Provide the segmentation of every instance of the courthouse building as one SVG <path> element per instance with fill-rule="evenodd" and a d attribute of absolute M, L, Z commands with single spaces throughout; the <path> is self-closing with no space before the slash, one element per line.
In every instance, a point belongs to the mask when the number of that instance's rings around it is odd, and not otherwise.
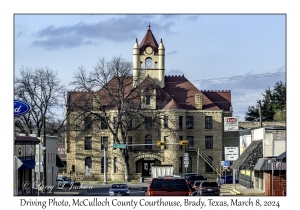
<path fill-rule="evenodd" d="M 152 128 L 150 123 L 145 123 L 137 129 L 128 131 L 127 145 L 129 160 L 130 175 L 131 179 L 137 179 L 151 175 L 151 164 L 164 164 L 173 165 L 175 175 L 187 172 L 199 172 L 209 179 L 215 179 L 220 171 L 220 161 L 224 159 L 224 146 L 238 145 L 238 138 L 224 132 L 224 117 L 231 117 L 233 111 L 231 101 L 231 90 L 200 90 L 196 87 L 183 75 L 165 75 L 165 67 L 166 51 L 162 38 L 158 44 L 149 25 L 145 35 L 141 42 L 136 41 L 133 45 L 133 61 L 132 76 L 127 78 L 132 84 L 132 88 L 149 81 L 155 85 L 151 95 L 141 96 L 140 100 L 146 101 L 141 106 L 141 112 L 150 113 L 161 117 L 162 122 L 160 127 Z M 78 179 L 89 179 L 104 180 L 104 143 L 111 146 L 115 143 L 113 135 L 108 127 L 104 125 L 97 130 L 94 125 L 90 126 L 86 123 L 91 119 L 87 118 L 83 123 L 83 130 L 70 126 L 68 127 L 66 144 L 67 168 Z M 106 152 L 107 162 L 107 180 L 124 180 L 124 164 L 120 155 L 120 150 L 109 147 Z M 85 92 L 69 91 L 68 96 L 68 115 L 67 123 L 71 125 L 80 111 L 69 105 L 75 102 L 80 103 L 79 96 Z M 113 123 L 117 115 L 115 104 L 106 104 L 115 107 L 105 111 L 106 116 Z M 150 114 L 148 118 L 135 117 L 132 121 L 133 127 L 143 121 L 148 122 L 152 120 Z M 188 140 L 190 145 L 186 146 L 178 144 L 182 140 Z M 100 90 L 98 99 L 103 100 L 104 91 Z M 157 141 L 162 141 L 167 144 L 163 146 L 156 145 Z M 114 85 L 116 78 L 113 78 L 107 85 Z M 184 160 L 185 153 L 188 153 L 188 165 Z M 199 70 L 195 70 L 200 75 L 206 73 Z M 96 108 L 91 102 L 90 109 Z M 143 72 L 143 76 L 139 77 L 139 72 Z M 134 78 L 139 78 L 136 82 Z"/>

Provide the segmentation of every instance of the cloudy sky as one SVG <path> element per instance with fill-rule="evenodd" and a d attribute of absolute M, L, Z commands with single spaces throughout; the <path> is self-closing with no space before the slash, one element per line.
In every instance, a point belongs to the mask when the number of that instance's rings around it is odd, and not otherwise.
<path fill-rule="evenodd" d="M 200 90 L 232 90 L 233 116 L 240 116 L 240 121 L 244 121 L 244 115 L 249 105 L 256 105 L 257 100 L 262 99 L 262 94 L 268 86 L 273 87 L 277 81 L 285 81 L 286 51 L 286 15 L 202 15 L 198 14 L 190 15 L 85 15 L 16 15 L 14 16 L 15 70 L 16 76 L 22 66 L 27 67 L 49 67 L 58 72 L 62 82 L 72 89 L 69 83 L 75 70 L 81 65 L 90 70 L 96 63 L 98 58 L 103 57 L 108 59 L 120 55 L 132 62 L 132 49 L 136 38 L 141 42 L 147 30 L 150 22 L 152 32 L 159 43 L 162 38 L 166 51 L 166 75 L 184 75 Z"/>

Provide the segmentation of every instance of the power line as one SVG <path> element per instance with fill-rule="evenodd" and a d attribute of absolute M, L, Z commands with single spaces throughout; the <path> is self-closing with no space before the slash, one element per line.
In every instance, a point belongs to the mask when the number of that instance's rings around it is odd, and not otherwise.
<path fill-rule="evenodd" d="M 199 80 L 191 80 L 189 81 L 196 82 L 204 83 L 211 82 L 223 82 L 235 80 L 253 79 L 269 77 L 284 76 L 285 74 L 285 72 L 275 72 L 271 73 L 270 72 L 266 73 L 257 74 L 243 75 L 239 75 L 230 77 L 216 78 L 207 79 Z"/>

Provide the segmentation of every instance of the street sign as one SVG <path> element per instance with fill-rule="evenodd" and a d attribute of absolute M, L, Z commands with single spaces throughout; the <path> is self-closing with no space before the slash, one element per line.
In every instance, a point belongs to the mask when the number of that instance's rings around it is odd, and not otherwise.
<path fill-rule="evenodd" d="M 127 145 L 125 144 L 113 144 L 113 148 L 120 148 L 125 149 Z"/>
<path fill-rule="evenodd" d="M 189 153 L 184 153 L 184 157 L 189 157 Z"/>
<path fill-rule="evenodd" d="M 189 164 L 189 161 L 184 161 L 184 164 L 187 165 Z"/>
<path fill-rule="evenodd" d="M 188 168 L 188 164 L 183 166 L 185 166 L 185 168 Z"/>
<path fill-rule="evenodd" d="M 184 159 L 185 161 L 189 161 L 189 157 L 185 156 Z"/>

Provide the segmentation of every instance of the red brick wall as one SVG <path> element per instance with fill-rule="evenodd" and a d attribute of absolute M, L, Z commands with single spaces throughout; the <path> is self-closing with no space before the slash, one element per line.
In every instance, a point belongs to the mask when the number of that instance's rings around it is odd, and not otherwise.
<path fill-rule="evenodd" d="M 273 185 L 273 195 L 276 196 L 286 196 L 286 171 L 274 171 L 274 175 L 273 176 L 274 180 Z M 265 183 L 265 195 L 270 196 L 272 196 L 272 176 L 271 172 L 266 172 L 268 173 L 264 173 Z"/>

